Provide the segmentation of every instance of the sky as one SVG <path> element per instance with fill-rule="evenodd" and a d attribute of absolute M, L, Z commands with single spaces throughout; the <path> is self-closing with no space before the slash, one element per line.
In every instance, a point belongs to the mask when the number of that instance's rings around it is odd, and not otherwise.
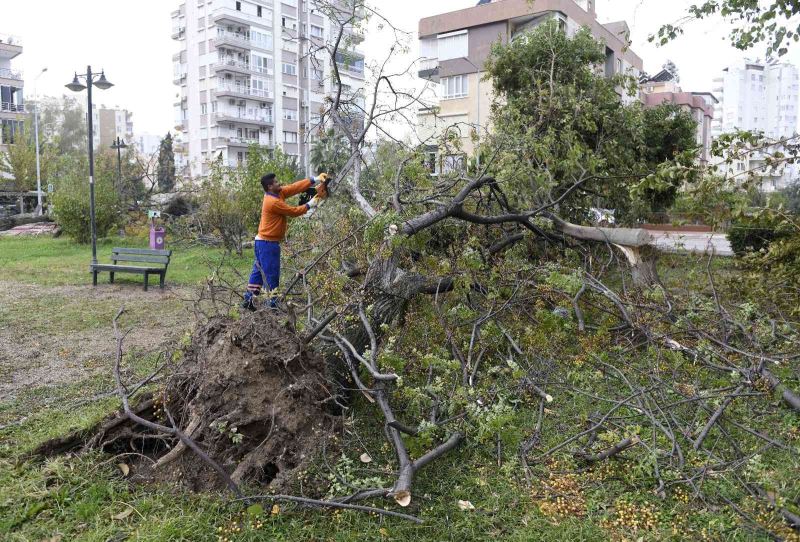
<path fill-rule="evenodd" d="M 30 100 L 35 94 L 57 96 L 70 92 L 63 86 L 72 80 L 74 72 L 84 73 L 88 64 L 95 70 L 105 69 L 107 77 L 116 86 L 106 91 L 97 91 L 94 97 L 96 103 L 112 107 L 118 106 L 133 112 L 135 133 L 164 134 L 173 127 L 173 105 L 178 89 L 172 82 L 172 56 L 180 46 L 170 38 L 171 26 L 170 13 L 180 5 L 180 0 L 138 0 L 134 2 L 119 0 L 29 0 L 22 2 L 0 0 L 0 33 L 20 36 L 24 46 L 23 54 L 12 62 L 15 68 L 24 70 L 26 95 Z M 725 66 L 742 57 L 758 58 L 759 51 L 743 53 L 734 49 L 724 38 L 729 27 L 721 21 L 691 23 L 684 36 L 664 47 L 655 47 L 646 40 L 662 24 L 675 22 L 695 0 L 597 0 L 598 19 L 602 22 L 626 20 L 631 28 L 632 49 L 644 60 L 645 71 L 656 74 L 668 58 L 679 68 L 682 88 L 687 91 L 711 91 L 713 78 L 719 75 Z M 409 38 L 410 49 L 405 58 L 409 62 L 418 56 L 415 34 L 419 18 L 472 6 L 476 0 L 373 0 L 372 4 L 397 27 L 412 33 Z M 374 61 L 384 57 L 393 41 L 390 32 L 378 30 L 374 21 L 362 47 Z M 790 62 L 800 65 L 800 47 L 796 47 L 786 56 Z M 33 81 L 45 66 L 49 70 Z"/>

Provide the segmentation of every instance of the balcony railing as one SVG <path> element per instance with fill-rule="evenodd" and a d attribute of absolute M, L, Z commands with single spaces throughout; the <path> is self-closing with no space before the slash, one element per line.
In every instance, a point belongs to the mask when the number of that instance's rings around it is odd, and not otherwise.
<path fill-rule="evenodd" d="M 23 80 L 23 74 L 21 71 L 17 71 L 6 68 L 0 68 L 0 78 L 12 79 L 17 80 Z"/>
<path fill-rule="evenodd" d="M 222 110 L 215 113 L 216 120 L 237 121 L 263 123 L 275 123 L 272 115 L 263 114 L 263 115 L 241 113 L 235 110 Z"/>
<path fill-rule="evenodd" d="M 223 31 L 218 31 L 216 39 L 218 43 L 227 43 L 240 46 L 249 49 L 251 45 L 249 37 L 245 34 Z"/>
<path fill-rule="evenodd" d="M 172 27 L 172 31 L 171 36 L 174 40 L 180 38 L 185 34 L 186 28 L 185 24 L 181 24 Z"/>
<path fill-rule="evenodd" d="M 20 47 L 23 45 L 22 40 L 18 36 L 5 34 L 0 34 L 0 44 L 4 44 L 9 45 Z"/>
<path fill-rule="evenodd" d="M 254 47 L 267 51 L 272 51 L 273 49 L 272 43 L 266 43 L 252 39 L 248 34 L 242 33 L 231 32 L 218 28 L 215 44 L 218 46 L 224 44 L 228 44 L 240 47 L 248 50 Z"/>
<path fill-rule="evenodd" d="M 419 70 L 422 71 L 434 70 L 439 67 L 439 62 L 438 58 L 424 58 L 420 60 Z"/>
<path fill-rule="evenodd" d="M 11 112 L 24 113 L 26 112 L 26 108 L 25 104 L 18 104 L 7 102 L 0 102 L 0 112 Z"/>
<path fill-rule="evenodd" d="M 213 64 L 213 69 L 218 71 L 227 69 L 232 70 L 240 70 L 261 75 L 273 75 L 274 71 L 265 67 L 257 66 L 248 63 L 230 59 L 224 59 Z"/>
<path fill-rule="evenodd" d="M 265 90 L 257 89 L 241 85 L 233 85 L 219 84 L 217 88 L 217 95 L 232 94 L 248 97 L 272 99 L 274 95 L 271 89 L 267 89 Z"/>

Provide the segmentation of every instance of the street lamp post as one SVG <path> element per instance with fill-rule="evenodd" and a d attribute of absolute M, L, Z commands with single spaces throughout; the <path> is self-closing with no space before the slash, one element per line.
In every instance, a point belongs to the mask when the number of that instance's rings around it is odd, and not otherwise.
<path fill-rule="evenodd" d="M 121 150 L 127 148 L 128 146 L 118 135 L 116 139 L 112 144 L 110 148 L 117 151 L 118 163 L 118 191 L 122 189 L 122 182 L 121 159 Z"/>
<path fill-rule="evenodd" d="M 92 256 L 91 271 L 97 264 L 97 259 L 96 242 L 97 238 L 96 231 L 95 208 L 94 173 L 93 127 L 92 88 L 95 86 L 102 90 L 109 89 L 113 84 L 108 81 L 105 76 L 103 70 L 96 81 L 97 74 L 92 73 L 91 66 L 87 66 L 87 73 L 79 75 L 76 73 L 72 82 L 65 86 L 72 91 L 79 92 L 87 89 L 88 101 L 87 111 L 88 133 L 89 180 L 90 190 L 90 214 L 92 249 Z M 86 82 L 85 86 L 80 80 L 81 78 Z"/>
<path fill-rule="evenodd" d="M 34 80 L 34 86 L 35 108 L 34 113 L 35 135 L 36 159 L 37 189 L 37 206 L 35 214 L 40 217 L 43 212 L 43 202 L 41 186 L 40 152 L 39 139 L 39 105 L 37 87 L 38 78 L 48 70 L 45 66 Z"/>

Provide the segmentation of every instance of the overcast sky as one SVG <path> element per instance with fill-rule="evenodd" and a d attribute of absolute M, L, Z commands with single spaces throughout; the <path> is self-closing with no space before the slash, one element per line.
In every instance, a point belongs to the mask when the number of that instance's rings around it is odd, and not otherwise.
<path fill-rule="evenodd" d="M 178 43 L 170 39 L 171 28 L 170 13 L 181 3 L 177 0 L 138 0 L 134 2 L 119 0 L 30 0 L 24 1 L 0 0 L 0 34 L 16 35 L 23 39 L 24 53 L 14 61 L 14 67 L 24 69 L 27 97 L 34 96 L 34 78 L 45 66 L 49 70 L 40 77 L 36 86 L 39 94 L 58 95 L 70 92 L 62 86 L 70 81 L 76 69 L 83 73 L 88 63 L 95 69 L 105 69 L 108 79 L 116 85 L 108 91 L 96 91 L 96 103 L 125 108 L 133 112 L 135 132 L 165 134 L 173 125 L 173 104 L 178 89 L 172 83 L 172 54 L 178 50 Z M 679 68 L 683 90 L 694 91 L 711 91 L 711 80 L 729 63 L 743 56 L 758 57 L 757 51 L 744 54 L 734 49 L 723 39 L 729 28 L 720 21 L 696 23 L 687 28 L 686 35 L 666 47 L 657 48 L 647 42 L 647 37 L 663 23 L 674 22 L 694 0 L 598 0 L 597 11 L 600 22 L 627 20 L 632 30 L 633 49 L 644 61 L 645 70 L 652 73 L 658 72 L 666 59 L 672 59 Z M 398 27 L 415 33 L 419 18 L 475 5 L 473 0 L 377 0 L 372 3 Z M 390 32 L 369 32 L 363 47 L 371 56 L 385 55 L 391 43 Z M 787 57 L 793 63 L 800 64 L 800 47 L 796 47 Z M 418 49 L 413 40 L 409 60 L 417 57 Z"/>

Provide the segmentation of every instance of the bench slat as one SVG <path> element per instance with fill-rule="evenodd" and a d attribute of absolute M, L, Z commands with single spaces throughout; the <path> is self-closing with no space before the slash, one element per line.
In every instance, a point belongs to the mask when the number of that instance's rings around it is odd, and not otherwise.
<path fill-rule="evenodd" d="M 166 256 L 148 255 L 139 255 L 117 254 L 112 254 L 112 260 L 134 262 L 156 263 L 165 265 L 169 264 L 170 258 Z"/>
<path fill-rule="evenodd" d="M 93 269 L 97 271 L 139 273 L 144 274 L 145 272 L 155 274 L 166 272 L 166 269 L 162 268 L 154 268 L 135 266 L 130 266 L 106 264 L 96 264 Z"/>
<path fill-rule="evenodd" d="M 115 247 L 112 251 L 114 253 L 126 254 L 145 255 L 171 256 L 172 252 L 171 250 L 140 249 L 119 247 Z"/>

